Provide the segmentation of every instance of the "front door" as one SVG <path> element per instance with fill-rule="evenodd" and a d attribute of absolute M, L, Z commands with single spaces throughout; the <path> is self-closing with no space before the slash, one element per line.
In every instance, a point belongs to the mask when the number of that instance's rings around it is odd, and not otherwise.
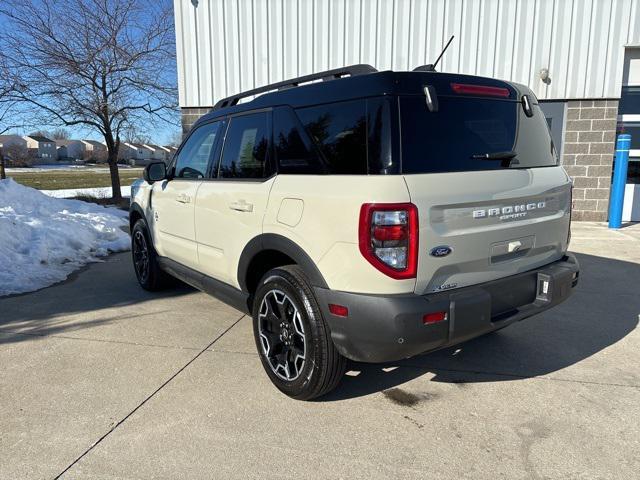
<path fill-rule="evenodd" d="M 172 175 L 168 180 L 157 182 L 153 185 L 152 206 L 154 218 L 154 235 L 156 247 L 159 254 L 193 269 L 198 267 L 197 250 L 195 239 L 195 220 L 194 215 L 196 195 L 206 175 L 212 155 L 220 125 L 219 121 L 202 125 L 193 131 L 180 150 L 177 155 Z"/>
<path fill-rule="evenodd" d="M 195 213 L 197 227 L 196 234 L 201 272 L 226 283 L 238 286 L 237 275 L 238 262 L 243 249 L 251 239 L 262 233 L 262 225 L 272 184 L 274 180 L 272 164 L 269 159 L 270 141 L 270 126 L 271 112 L 266 111 L 235 116 L 230 119 L 222 150 L 219 165 L 212 181 L 203 182 L 197 194 Z"/>

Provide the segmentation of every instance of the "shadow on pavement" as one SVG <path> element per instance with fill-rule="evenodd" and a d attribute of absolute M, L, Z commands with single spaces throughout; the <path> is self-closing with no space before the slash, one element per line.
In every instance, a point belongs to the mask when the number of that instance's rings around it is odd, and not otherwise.
<path fill-rule="evenodd" d="M 179 282 L 176 286 L 160 292 L 147 292 L 138 285 L 130 259 L 130 252 L 109 256 L 104 263 L 91 264 L 91 268 L 87 268 L 75 273 L 66 281 L 30 294 L 0 298 L 0 334 L 0 344 L 12 343 L 32 340 L 31 336 L 60 335 L 69 332 L 87 329 L 129 318 L 147 315 L 160 315 L 166 312 L 125 314 L 121 315 L 116 314 L 92 320 L 84 319 L 80 322 L 69 322 L 68 316 L 143 303 L 158 298 L 168 298 L 193 293 L 194 289 Z"/>
<path fill-rule="evenodd" d="M 456 346 L 397 362 L 386 364 L 367 364 L 352 362 L 349 367 L 351 373 L 346 375 L 336 390 L 319 400 L 331 401 L 357 397 L 389 389 L 428 373 L 433 374 L 432 381 L 463 384 L 468 383 L 515 380 L 544 375 L 560 370 L 583 360 L 619 341 L 637 327 L 640 310 L 640 296 L 637 291 L 640 280 L 640 264 L 588 255 L 578 254 L 581 270 L 580 282 L 571 298 L 553 309 L 515 324 L 503 330 L 486 335 Z"/>

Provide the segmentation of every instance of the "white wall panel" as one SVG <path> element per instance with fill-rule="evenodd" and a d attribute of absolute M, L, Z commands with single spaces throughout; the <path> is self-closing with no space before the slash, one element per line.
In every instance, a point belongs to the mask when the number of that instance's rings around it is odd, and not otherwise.
<path fill-rule="evenodd" d="M 478 26 L 479 30 L 478 39 L 478 44 L 476 60 L 476 71 L 483 67 L 490 77 L 494 75 L 496 52 L 496 45 L 498 30 L 491 27 L 495 25 L 498 17 L 499 0 L 488 0 L 480 3 L 481 10 L 480 11 Z"/>
<path fill-rule="evenodd" d="M 210 106 L 219 99 L 237 92 L 288 78 L 355 63 L 368 63 L 379 69 L 407 70 L 434 61 L 450 35 L 457 36 L 437 70 L 495 77 L 527 84 L 543 99 L 589 98 L 617 98 L 620 92 L 625 46 L 640 45 L 640 0 L 174 0 L 176 25 L 180 104 L 189 107 Z M 538 71 L 548 67 L 551 83 L 542 83 Z"/>
<path fill-rule="evenodd" d="M 284 70 L 283 77 L 290 78 L 299 76 L 299 45 L 298 41 L 299 35 L 298 0 L 285 0 L 283 4 L 283 16 L 282 20 L 283 38 L 283 66 Z"/>
<path fill-rule="evenodd" d="M 253 18 L 254 40 L 254 70 L 256 86 L 258 86 L 264 81 L 269 79 L 270 54 L 269 43 L 269 25 L 268 21 L 269 9 L 269 4 L 268 0 L 254 0 L 253 5 L 253 10 L 254 14 Z M 301 38 L 301 45 L 307 39 L 308 38 Z"/>
<path fill-rule="evenodd" d="M 553 21 L 540 21 L 535 23 L 539 26 L 533 30 L 531 39 L 532 45 L 531 61 L 529 63 L 529 73 L 522 83 L 532 86 L 535 94 L 539 97 L 544 97 L 547 90 L 547 85 L 539 80 L 539 73 L 542 68 L 549 68 L 549 59 L 551 47 L 550 39 L 552 35 Z M 539 0 L 535 3 L 533 15 L 537 19 L 553 18 L 555 0 Z"/>
<path fill-rule="evenodd" d="M 345 50 L 345 64 L 354 64 L 361 63 L 361 51 L 360 38 L 362 25 L 361 6 L 361 1 L 345 1 L 345 42 L 344 46 Z"/>
<path fill-rule="evenodd" d="M 393 55 L 394 41 L 393 17 L 395 0 L 377 0 L 377 9 L 378 13 L 377 22 L 377 35 L 376 42 L 377 48 L 375 65 L 379 65 L 381 70 L 386 70 L 391 68 Z"/>

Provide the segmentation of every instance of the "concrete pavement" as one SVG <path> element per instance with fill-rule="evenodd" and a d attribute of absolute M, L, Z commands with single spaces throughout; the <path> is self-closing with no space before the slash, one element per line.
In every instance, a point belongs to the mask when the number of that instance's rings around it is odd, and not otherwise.
<path fill-rule="evenodd" d="M 137 287 L 127 254 L 113 255 L 107 262 L 92 265 L 64 283 L 38 292 L 0 300 L 0 478 L 131 478 L 634 478 L 640 466 L 637 452 L 640 445 L 640 336 L 638 332 L 640 264 L 640 224 L 614 233 L 597 224 L 574 223 L 572 250 L 578 253 L 582 268 L 581 285 L 568 303 L 534 318 L 454 348 L 387 365 L 352 364 L 339 389 L 317 402 L 296 402 L 272 388 L 255 352 L 249 318 L 205 295 L 183 286 L 154 295 Z"/>

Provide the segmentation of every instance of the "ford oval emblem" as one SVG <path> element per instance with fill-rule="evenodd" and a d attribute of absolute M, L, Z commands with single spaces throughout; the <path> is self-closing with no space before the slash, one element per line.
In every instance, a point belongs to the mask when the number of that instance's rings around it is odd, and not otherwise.
<path fill-rule="evenodd" d="M 448 246 L 439 246 L 432 248 L 430 252 L 430 255 L 434 257 L 444 257 L 448 255 L 452 252 L 452 248 Z"/>

